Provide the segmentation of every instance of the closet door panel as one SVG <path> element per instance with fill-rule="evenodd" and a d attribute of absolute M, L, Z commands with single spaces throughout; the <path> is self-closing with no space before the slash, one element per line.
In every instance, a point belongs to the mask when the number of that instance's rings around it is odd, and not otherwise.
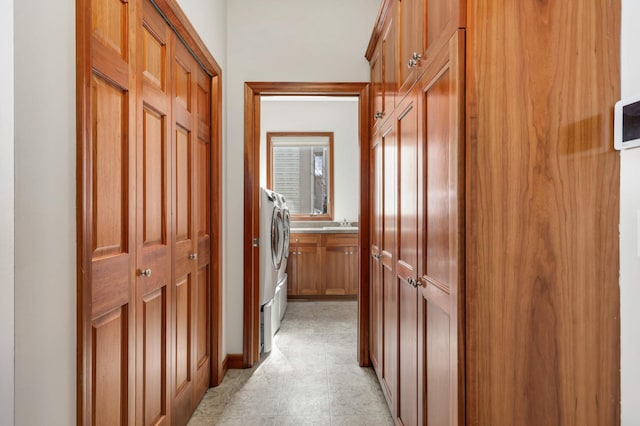
<path fill-rule="evenodd" d="M 428 423 L 457 425 L 465 407 L 458 407 L 460 382 L 463 375 L 458 347 L 461 336 L 463 311 L 460 303 L 464 273 L 463 249 L 464 221 L 464 149 L 463 114 L 464 73 L 464 32 L 458 32 L 435 59 L 434 65 L 427 73 L 424 86 L 422 90 L 423 104 L 424 147 L 426 166 L 424 177 L 425 229 L 421 243 L 424 268 L 420 279 L 424 312 L 421 325 L 425 331 L 425 337 L 422 355 L 425 367 L 425 412 Z"/>
<path fill-rule="evenodd" d="M 399 329 L 398 396 L 399 401 L 397 417 L 403 425 L 417 425 L 418 407 L 418 292 L 415 286 L 418 264 L 418 114 L 417 99 L 412 93 L 400 106 L 400 112 L 397 119 L 398 169 L 398 212 L 397 217 L 398 225 L 398 260 L 396 265 L 399 305 Z"/>
<path fill-rule="evenodd" d="M 382 372 L 382 378 L 383 390 L 391 408 L 392 416 L 397 413 L 397 353 L 398 345 L 397 341 L 398 335 L 398 291 L 395 271 L 396 251 L 396 229 L 397 225 L 396 214 L 397 209 L 396 198 L 396 189 L 397 154 L 396 137 L 394 124 L 396 120 L 392 119 L 392 125 L 383 130 L 382 135 L 383 172 L 382 185 L 383 211 L 382 256 L 381 260 L 382 266 L 383 319 Z"/>
<path fill-rule="evenodd" d="M 140 119 L 137 156 L 138 190 L 137 194 L 138 240 L 138 267 L 137 274 L 140 310 L 137 317 L 138 364 L 140 405 L 137 409 L 140 423 L 146 425 L 171 424 L 171 379 L 169 367 L 172 317 L 171 306 L 171 231 L 170 224 L 172 199 L 171 188 L 171 160 L 172 156 L 170 139 L 171 107 L 166 94 L 168 74 L 167 59 L 169 52 L 170 29 L 158 13 L 148 2 L 144 0 L 141 24 L 141 47 L 138 52 L 139 72 L 142 91 L 139 101 Z"/>
<path fill-rule="evenodd" d="M 119 0 L 91 0 L 83 12 L 86 20 L 90 47 L 87 70 L 87 99 L 85 106 L 88 132 L 82 146 L 83 160 L 82 213 L 83 258 L 88 260 L 81 266 L 89 271 L 83 272 L 79 303 L 83 303 L 82 334 L 83 363 L 82 372 L 84 378 L 81 391 L 81 421 L 86 424 L 130 424 L 133 420 L 135 385 L 133 378 L 135 367 L 131 353 L 134 335 L 132 282 L 135 250 L 135 217 L 130 211 L 135 202 L 135 165 L 131 161 L 135 147 L 134 123 L 135 77 L 129 55 L 129 43 L 132 35 L 129 24 L 135 15 L 135 7 Z"/>
<path fill-rule="evenodd" d="M 92 342 L 93 364 L 92 378 L 94 387 L 92 403 L 93 409 L 91 421 L 95 425 L 127 425 L 128 407 L 128 364 L 127 360 L 128 346 L 128 322 L 127 307 L 123 306 L 93 321 L 92 328 Z"/>

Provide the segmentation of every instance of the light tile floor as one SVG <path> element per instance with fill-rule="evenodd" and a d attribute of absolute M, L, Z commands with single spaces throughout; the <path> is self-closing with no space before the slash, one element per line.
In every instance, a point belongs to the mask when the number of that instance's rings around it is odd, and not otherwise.
<path fill-rule="evenodd" d="M 290 302 L 281 328 L 276 336 L 273 351 L 250 370 L 229 370 L 220 386 L 208 390 L 189 423 L 190 426 L 218 425 L 289 425 L 294 426 L 317 425 L 340 425 L 385 426 L 394 424 L 373 369 L 359 367 L 356 358 L 357 332 L 357 305 L 354 301 Z"/>

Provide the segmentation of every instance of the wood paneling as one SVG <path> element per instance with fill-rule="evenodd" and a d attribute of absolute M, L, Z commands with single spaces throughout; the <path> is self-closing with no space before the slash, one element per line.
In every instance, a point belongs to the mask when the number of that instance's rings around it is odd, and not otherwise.
<path fill-rule="evenodd" d="M 183 241 L 191 238 L 191 197 L 192 177 L 193 171 L 192 164 L 191 137 L 190 132 L 177 125 L 175 141 L 176 145 L 175 151 L 176 184 L 176 241 Z"/>
<path fill-rule="evenodd" d="M 400 105 L 400 111 L 397 117 L 398 180 L 397 185 L 398 208 L 397 215 L 398 259 L 396 266 L 399 314 L 398 321 L 398 407 L 397 418 L 405 425 L 417 425 L 418 405 L 418 292 L 411 282 L 417 278 L 418 261 L 418 114 L 417 97 L 412 94 Z"/>
<path fill-rule="evenodd" d="M 144 349 L 143 356 L 144 380 L 143 425 L 155 425 L 166 419 L 167 413 L 166 409 L 167 371 L 166 357 L 167 337 L 166 320 L 167 316 L 166 305 L 166 289 L 162 288 L 151 293 L 143 299 L 143 327 L 144 332 L 143 341 Z"/>
<path fill-rule="evenodd" d="M 127 189 L 128 185 L 127 156 L 128 150 L 127 135 L 128 131 L 127 108 L 127 96 L 123 90 L 94 75 L 92 81 L 92 98 L 93 156 L 95 165 L 93 171 L 93 231 L 94 237 L 93 244 L 94 258 L 122 253 L 127 250 Z"/>
<path fill-rule="evenodd" d="M 143 164 L 144 176 L 143 184 L 144 188 L 144 245 L 166 244 L 166 233 L 164 227 L 167 218 L 166 209 L 166 179 L 167 175 L 166 160 L 166 142 L 165 117 L 148 108 L 144 108 L 143 123 L 143 150 L 144 160 Z"/>
<path fill-rule="evenodd" d="M 78 348 L 78 424 L 184 424 L 210 383 L 221 381 L 220 332 L 220 205 L 212 205 L 211 198 L 219 199 L 220 175 L 210 167 L 220 164 L 220 69 L 173 0 L 151 3 L 147 0 L 77 0 L 78 114 Z M 198 377 L 198 392 L 187 393 L 185 409 L 172 413 L 177 367 L 181 376 Z M 175 28 L 199 56 L 198 63 L 170 29 Z M 176 62 L 171 58 L 176 51 L 186 55 Z M 183 277 L 187 283 L 176 287 L 175 277 Z M 214 308 L 217 328 L 211 326 Z M 187 262 L 173 263 L 175 257 L 183 258 Z M 212 74 L 208 75 L 197 64 L 201 64 Z M 172 22 L 170 27 L 158 11 Z M 192 238 L 197 227 L 200 238 Z"/>
<path fill-rule="evenodd" d="M 175 304 L 176 308 L 175 329 L 176 350 L 175 369 L 175 393 L 179 394 L 191 379 L 190 358 L 191 322 L 190 301 L 191 303 L 191 283 L 188 277 L 184 277 L 176 282 L 176 299 Z"/>
<path fill-rule="evenodd" d="M 127 1 L 117 0 L 91 0 L 91 31 L 96 36 L 107 46 L 124 58 L 126 57 L 128 42 L 128 24 Z"/>
<path fill-rule="evenodd" d="M 461 307 L 463 297 L 464 262 L 464 187 L 463 98 L 464 88 L 464 34 L 461 30 L 450 41 L 449 45 L 432 58 L 421 83 L 422 119 L 421 123 L 423 136 L 422 149 L 425 167 L 421 177 L 424 205 L 422 209 L 424 228 L 421 234 L 420 247 L 422 266 L 420 274 L 424 310 L 420 326 L 424 331 L 424 347 L 422 354 L 424 369 L 425 418 L 427 422 L 438 424 L 458 424 L 460 418 L 464 418 L 464 405 L 459 403 L 463 386 L 462 381 L 464 370 L 461 347 L 464 313 Z"/>
<path fill-rule="evenodd" d="M 93 362 L 92 382 L 94 387 L 92 392 L 93 398 L 92 404 L 94 408 L 92 419 L 92 423 L 96 425 L 122 425 L 127 424 L 128 412 L 128 386 L 127 382 L 128 368 L 128 338 L 127 334 L 128 327 L 127 308 L 124 306 L 95 320 L 92 327 L 92 346 Z"/>
<path fill-rule="evenodd" d="M 619 97 L 620 1 L 509 2 L 506 8 L 503 1 L 469 2 L 467 65 L 468 181 L 467 312 L 468 357 L 467 392 L 468 421 L 473 424 L 490 424 L 507 420 L 514 424 L 620 424 L 620 346 L 618 265 L 619 157 L 612 149 L 612 106 Z M 494 11 L 500 2 L 500 14 Z"/>
<path fill-rule="evenodd" d="M 397 412 L 397 399 L 398 325 L 398 288 L 395 267 L 397 253 L 396 240 L 397 223 L 396 218 L 397 206 L 396 202 L 397 162 L 397 150 L 395 126 L 395 118 L 389 127 L 383 129 L 381 137 L 383 161 L 382 169 L 383 173 L 382 184 L 383 197 L 382 204 L 383 209 L 382 259 L 383 329 L 383 341 L 382 386 L 394 419 Z"/>
<path fill-rule="evenodd" d="M 423 356 L 425 361 L 425 381 L 426 407 L 425 412 L 426 424 L 445 425 L 453 424 L 452 419 L 452 406 L 457 395 L 452 395 L 451 371 L 456 367 L 451 365 L 451 350 L 452 346 L 450 331 L 450 321 L 448 313 L 442 310 L 437 306 L 425 301 L 424 320 L 426 337 L 424 346 L 425 352 Z"/>

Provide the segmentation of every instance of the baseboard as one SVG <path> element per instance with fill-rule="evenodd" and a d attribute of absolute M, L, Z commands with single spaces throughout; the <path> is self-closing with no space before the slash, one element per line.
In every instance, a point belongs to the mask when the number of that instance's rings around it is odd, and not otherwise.
<path fill-rule="evenodd" d="M 356 295 L 293 295 L 289 295 L 288 300 L 299 302 L 308 301 L 332 301 L 353 300 L 357 300 L 358 296 Z"/>
<path fill-rule="evenodd" d="M 228 354 L 225 360 L 224 366 L 225 372 L 229 369 L 240 369 L 244 368 L 243 361 L 243 355 L 241 354 Z"/>

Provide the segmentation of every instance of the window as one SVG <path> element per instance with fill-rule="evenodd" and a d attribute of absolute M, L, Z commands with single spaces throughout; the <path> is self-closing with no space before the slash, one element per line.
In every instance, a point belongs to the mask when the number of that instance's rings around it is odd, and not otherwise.
<path fill-rule="evenodd" d="M 333 133 L 289 132 L 274 133 L 270 132 L 267 135 L 267 187 L 285 196 L 293 220 L 333 220 L 333 163 L 332 159 Z"/>

